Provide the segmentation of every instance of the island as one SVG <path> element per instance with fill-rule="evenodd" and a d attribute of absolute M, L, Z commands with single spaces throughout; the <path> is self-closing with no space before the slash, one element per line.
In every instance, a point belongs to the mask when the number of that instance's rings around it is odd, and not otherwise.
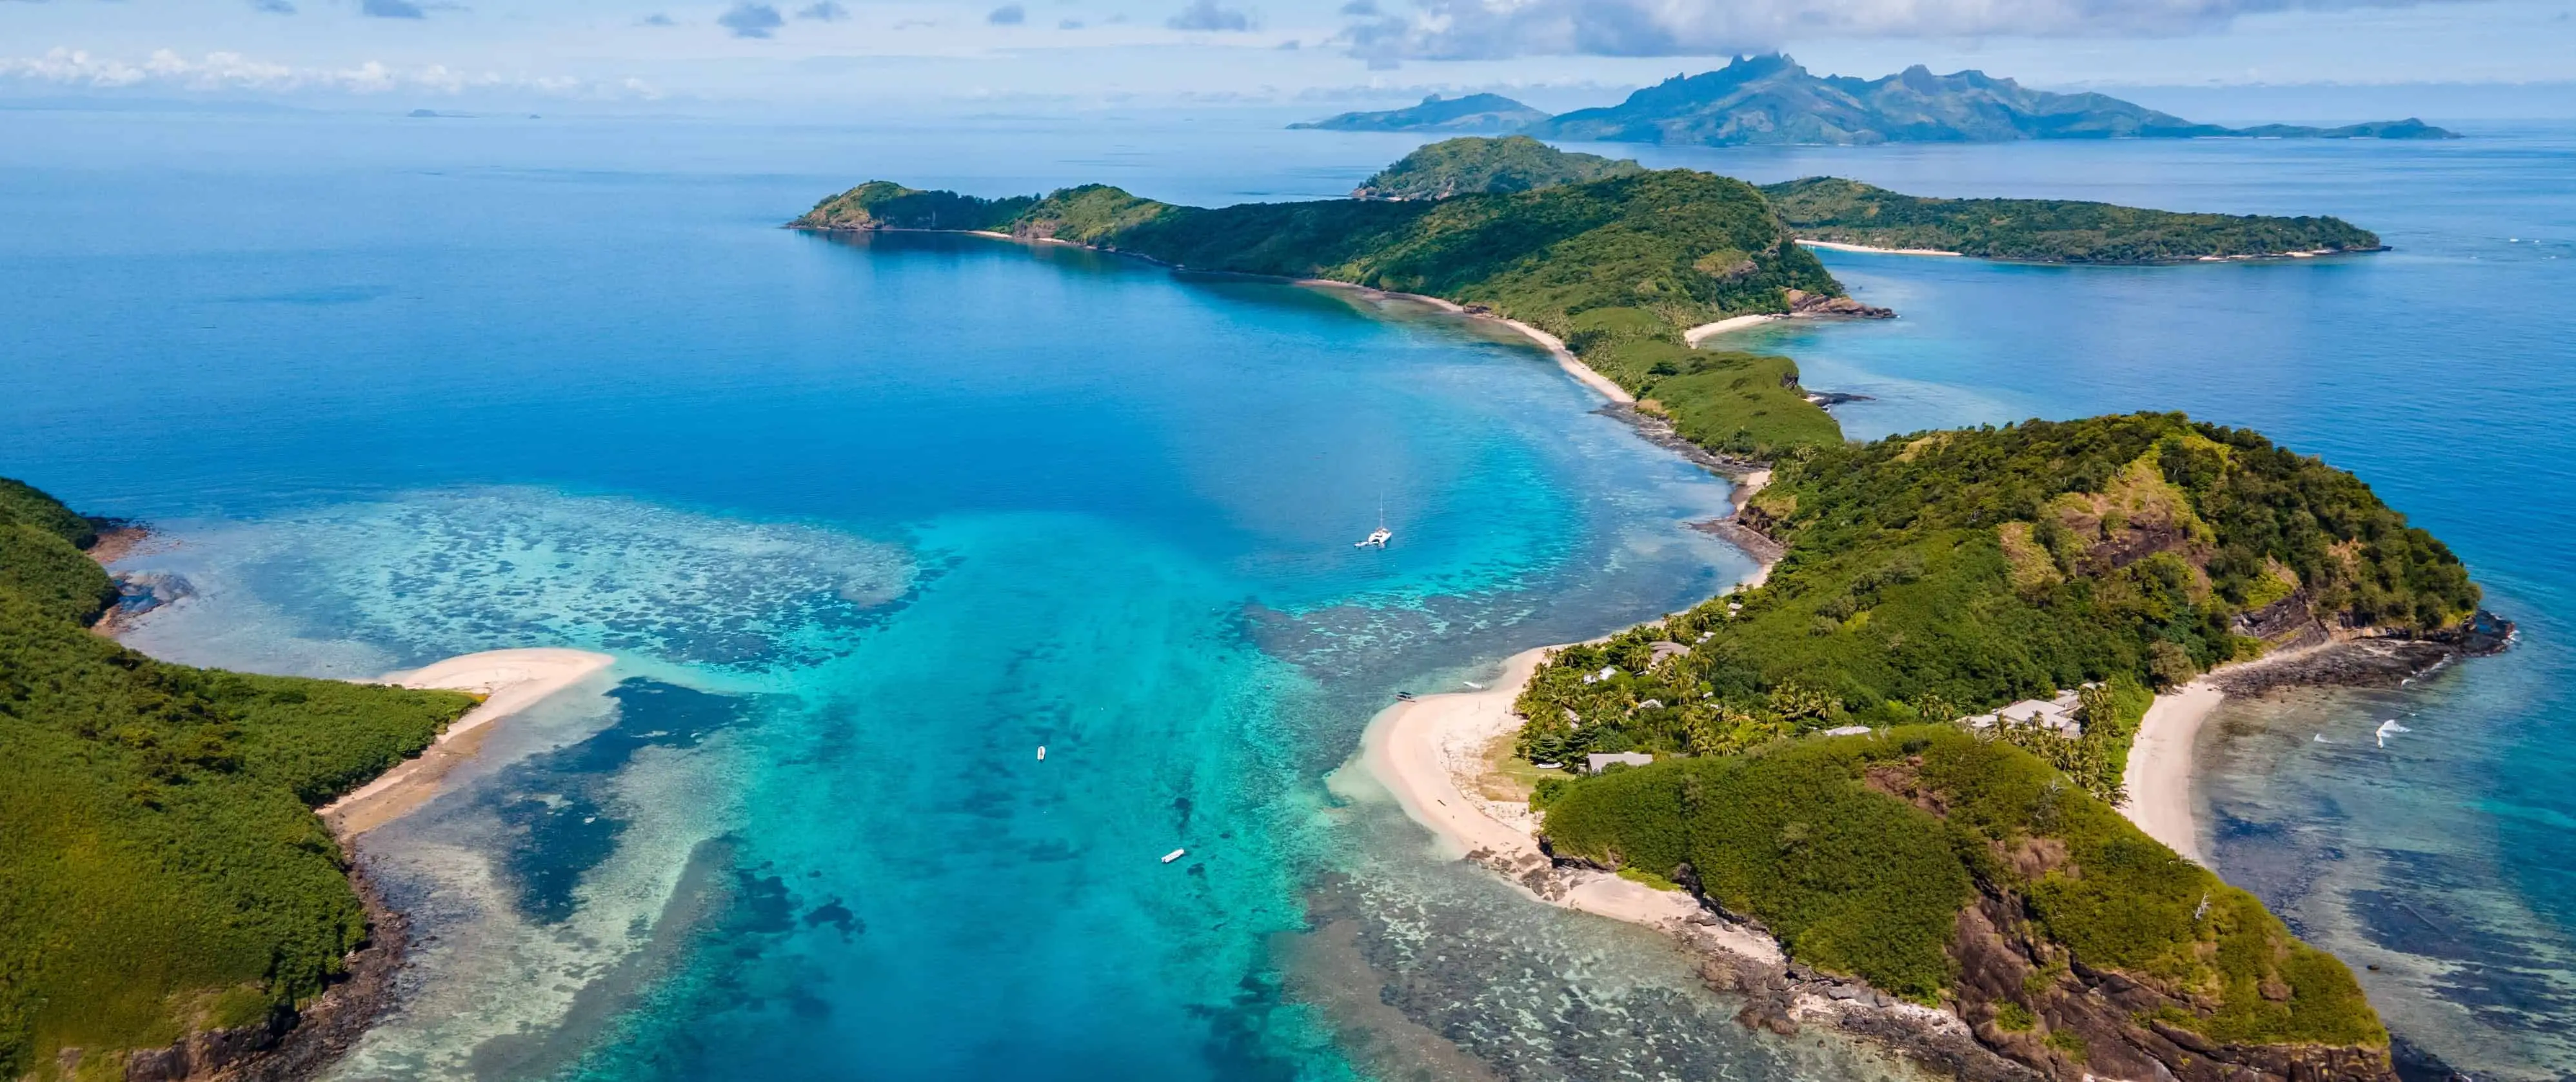
<path fill-rule="evenodd" d="M 2051 263 L 2140 264 L 2304 258 L 2386 250 L 2377 235 L 2333 217 L 2295 217 L 2173 212 L 2075 200 L 1922 198 L 1840 178 L 1813 177 L 1763 186 L 1760 190 L 1798 242 L 1812 246 Z M 1425 145 L 1366 181 L 1351 194 L 1358 199 L 1432 199 L 1479 192 L 1520 191 L 1642 171 L 1634 162 L 1559 150 L 1524 135 L 1497 138 L 1461 137 Z"/>
<path fill-rule="evenodd" d="M 1369 178 L 1353 191 L 1352 198 L 1395 200 L 1441 199 L 1467 193 L 1509 193 L 1643 172 L 1645 167 L 1633 160 L 1562 151 L 1525 135 L 1497 138 L 1459 138 L 1426 145 Z"/>
<path fill-rule="evenodd" d="M 1738 56 L 1720 70 L 1673 78 L 1633 93 L 1623 103 L 1533 119 L 1511 127 L 1452 127 L 1438 121 L 1434 102 L 1384 113 L 1346 113 L 1325 121 L 1291 127 L 1378 131 L 1476 131 L 1525 134 L 1544 139 L 1723 146 L 1755 144 L 1870 145 L 1897 142 L 1982 142 L 2036 139 L 2176 138 L 2449 139 L 2459 135 L 2414 118 L 2330 127 L 2272 124 L 2243 128 L 2198 123 L 2099 93 L 2061 94 L 2034 90 L 1972 70 L 1937 76 L 1920 64 L 1879 79 L 1814 75 L 1784 54 Z M 1492 107 L 1484 115 L 1498 119 L 1519 113 Z M 1493 101 L 1536 114 L 1508 98 Z"/>
<path fill-rule="evenodd" d="M 1350 131 L 1434 131 L 1500 133 L 1515 131 L 1546 119 L 1549 114 L 1502 95 L 1483 93 L 1445 99 L 1435 92 L 1412 107 L 1385 111 L 1343 113 L 1320 121 L 1290 124 L 1291 129 Z"/>
<path fill-rule="evenodd" d="M 1363 760 L 1419 821 L 1540 899 L 1660 927 L 1701 952 L 1710 984 L 1745 995 L 1744 1023 L 1782 1032 L 1828 1023 L 1963 1078 L 2171 1077 L 2192 1082 L 2394 1079 L 2389 1036 L 2349 970 L 2198 863 L 2173 745 L 2177 711 L 2208 709 L 2217 692 L 2305 682 L 2399 680 L 2511 641 L 2456 555 L 2344 472 L 2241 431 L 2162 412 L 1921 433 L 1853 445 L 1785 358 L 1693 346 L 1742 321 L 1800 315 L 1888 316 L 1847 296 L 1760 189 L 1691 170 L 1640 171 L 1505 192 L 1471 191 L 1488 157 L 1547 166 L 1527 145 L 1478 140 L 1387 171 L 1437 197 L 1182 208 L 1096 185 L 997 200 L 873 181 L 824 200 L 790 226 L 811 231 L 938 230 L 1095 247 L 1183 267 L 1412 294 L 1524 329 L 1650 437 L 1740 481 L 1735 514 L 1705 525 L 1764 561 L 1763 572 L 1723 597 L 1603 639 L 1515 657 L 1488 690 L 1409 698 L 1373 723 Z"/>
<path fill-rule="evenodd" d="M 2309 257 L 2386 250 L 2377 235 L 2331 216 L 2295 217 L 2169 212 L 2085 201 L 2026 199 L 1948 199 L 1908 196 L 1847 179 L 1814 177 L 1764 186 L 1763 191 L 1802 242 L 1881 250 L 1958 255 L 2031 262 L 2135 264 Z"/>
<path fill-rule="evenodd" d="M 1554 653 L 1518 694 L 1518 759 L 1563 764 L 1634 757 L 1652 764 L 1538 780 L 1531 795 L 1553 855 L 1684 890 L 1776 937 L 1789 959 L 1955 1015 L 1995 1052 L 2054 1076 L 2386 1078 L 2386 1036 L 2344 965 L 2298 941 L 2253 898 L 2152 839 L 2119 814 L 2132 740 L 2151 704 L 2202 675 L 2386 644 L 2403 653 L 2386 672 L 2410 674 L 2499 641 L 2465 568 L 2444 545 L 2380 502 L 2359 479 L 2252 434 L 2160 413 L 1905 435 L 1858 446 L 1831 440 L 1783 456 L 1737 517 L 1783 553 L 1766 581 L 1656 623 Z"/>
<path fill-rule="evenodd" d="M 372 1021 L 390 991 L 394 954 L 382 940 L 400 924 L 360 884 L 339 839 L 315 809 L 369 789 L 417 804 L 421 791 L 397 792 L 443 735 L 469 729 L 605 662 L 602 656 L 511 658 L 510 672 L 425 673 L 401 686 L 246 674 L 156 662 L 92 630 L 119 599 L 118 586 L 94 558 L 102 525 L 19 480 L 0 479 L 0 794 L 0 1016 L 0 1077 L 205 1078 L 262 1064 L 291 1072 L 320 1062 Z M 466 686 L 491 697 L 434 688 L 430 684 Z"/>
<path fill-rule="evenodd" d="M 1515 192 L 1464 194 L 1437 200 L 1331 200 L 1194 209 L 1145 199 L 1103 184 L 1069 188 L 1047 195 L 990 199 L 875 180 L 826 199 L 789 225 L 811 231 L 931 230 L 969 232 L 1035 243 L 1081 244 L 1197 271 L 1251 274 L 1415 296 L 1506 325 L 1529 336 L 1650 428 L 1711 453 L 1757 455 L 1839 431 L 1800 388 L 1798 370 L 1787 358 L 1692 348 L 1693 333 L 1739 320 L 1785 317 L 1886 318 L 1893 313 L 1854 300 L 1781 223 L 1766 198 L 1748 183 L 1690 170 L 1663 169 Z"/>

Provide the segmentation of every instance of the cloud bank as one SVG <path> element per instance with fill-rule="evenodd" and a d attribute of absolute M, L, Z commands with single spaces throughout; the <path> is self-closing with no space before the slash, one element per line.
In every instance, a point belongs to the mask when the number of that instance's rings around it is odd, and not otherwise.
<path fill-rule="evenodd" d="M 653 100 L 662 96 L 654 87 L 634 78 L 609 84 L 571 77 L 515 75 L 492 71 L 473 72 L 436 64 L 404 69 L 373 61 L 346 68 L 302 67 L 259 60 L 234 52 L 214 52 L 192 60 L 164 48 L 139 61 L 99 56 L 84 50 L 55 48 L 38 57 L 0 57 L 0 84 L 12 82 L 91 90 L 132 89 L 277 93 L 319 91 L 371 94 L 402 92 L 452 95 L 483 91 L 533 93 L 549 97 L 600 100 Z"/>
<path fill-rule="evenodd" d="M 1371 0 L 1352 0 L 1344 12 L 1365 17 L 1348 24 L 1341 37 L 1353 53 L 1379 63 L 1410 59 L 1495 59 L 1526 55 L 1715 56 L 1777 48 L 1792 40 L 1837 37 L 2137 36 L 2186 34 L 2221 28 L 2239 16 L 2275 11 L 2410 6 L 2418 0 L 1416 0 L 1410 12 L 1377 14 Z"/>

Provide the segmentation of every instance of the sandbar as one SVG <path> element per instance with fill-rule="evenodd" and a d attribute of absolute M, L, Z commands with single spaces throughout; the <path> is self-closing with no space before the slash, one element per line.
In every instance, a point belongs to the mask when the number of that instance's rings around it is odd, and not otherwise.
<path fill-rule="evenodd" d="M 453 657 L 419 669 L 388 674 L 376 681 L 407 688 L 458 690 L 483 696 L 483 701 L 449 726 L 427 750 L 317 811 L 337 833 L 350 838 L 404 815 L 436 794 L 445 775 L 478 752 L 490 724 L 526 709 L 608 667 L 615 659 L 605 654 L 559 647 L 487 651 Z"/>

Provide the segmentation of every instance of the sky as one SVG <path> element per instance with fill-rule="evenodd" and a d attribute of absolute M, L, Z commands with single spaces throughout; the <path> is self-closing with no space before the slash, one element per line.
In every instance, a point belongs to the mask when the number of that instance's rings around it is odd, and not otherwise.
<path fill-rule="evenodd" d="M 1737 53 L 1784 49 L 1817 72 L 1877 77 L 1919 62 L 1941 72 L 1974 68 L 2050 89 L 2317 85 L 2576 83 L 2576 0 L 774 0 L 0 0 L 0 99 L 69 96 L 234 99 L 436 107 L 443 102 L 591 108 L 823 110 L 855 105 L 1063 108 L 1244 105 L 1311 111 L 1394 104 L 1430 93 L 1498 89 L 1552 110 L 1599 104 L 1673 74 L 1706 70 Z"/>

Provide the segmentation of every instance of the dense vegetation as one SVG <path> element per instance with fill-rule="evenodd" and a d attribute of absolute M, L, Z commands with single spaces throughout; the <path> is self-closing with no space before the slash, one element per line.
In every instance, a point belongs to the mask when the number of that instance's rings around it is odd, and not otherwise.
<path fill-rule="evenodd" d="M 1530 324 L 1557 336 L 1594 367 L 1671 415 L 1686 433 L 1714 447 L 1758 455 L 1804 442 L 1839 439 L 1833 421 L 1795 389 L 1796 369 L 1787 359 L 1698 354 L 1683 345 L 1683 329 L 1737 314 L 1787 312 L 1802 298 L 1839 297 L 1843 291 L 1812 255 L 1799 248 L 1759 192 L 1742 182 L 1688 170 L 1664 170 L 1514 192 L 1476 193 L 1435 200 L 1346 200 L 1192 208 L 1151 201 L 1103 184 L 1066 189 L 1044 197 L 989 200 L 874 181 L 827 200 L 792 224 L 802 228 L 982 230 L 1096 246 L 1195 269 L 1332 280 L 1443 298 Z"/>
<path fill-rule="evenodd" d="M 2030 89 L 1974 70 L 1937 75 L 1920 65 L 1877 79 L 1814 75 L 1783 54 L 1739 57 L 1723 69 L 1669 80 L 1638 90 L 1618 105 L 1568 112 L 1518 130 L 1543 139 L 1719 145 L 1752 144 L 1862 145 L 1914 141 L 1944 142 L 2061 139 L 2237 137 L 2302 138 L 2455 138 L 2455 134 L 2412 120 L 2322 128 L 2282 124 L 2241 130 L 2194 122 L 2098 93 L 2060 94 Z"/>
<path fill-rule="evenodd" d="M 2370 251 L 2381 247 L 2378 236 L 2333 217 L 2284 217 L 2165 212 L 2081 201 L 2005 199 L 1942 199 L 1907 196 L 1851 180 L 1815 176 L 1762 188 L 1799 238 L 1888 248 L 1931 249 L 1989 258 L 2076 263 L 2140 263 L 2182 261 L 2207 257 L 2266 256 L 2297 252 Z"/>
<path fill-rule="evenodd" d="M 1518 192 L 1646 171 L 1637 161 L 1561 151 L 1523 135 L 1498 138 L 1458 138 L 1425 145 L 1367 180 L 1351 194 L 1360 199 L 1440 199 L 1462 194 Z"/>
<path fill-rule="evenodd" d="M 2115 727 L 2129 723 L 2144 701 L 2128 689 L 2170 687 L 2216 664 L 2263 650 L 2238 617 L 2286 604 L 2325 624 L 2427 631 L 2454 626 L 2474 611 L 2480 593 L 2450 550 L 2379 501 L 2357 478 L 2242 431 L 2195 423 L 2175 414 L 2140 414 L 1897 437 L 1865 445 L 1817 444 L 1784 459 L 1744 515 L 1787 547 L 1766 585 L 1593 645 L 1570 648 L 1534 679 L 1521 701 L 1524 752 L 1550 762 L 1593 751 L 1732 752 L 1780 735 L 1843 725 L 1939 721 L 2096 682 L 2106 687 L 2098 713 Z"/>
<path fill-rule="evenodd" d="M 1653 767 L 1540 786 L 1555 851 L 1694 882 L 1713 900 L 1764 921 L 1798 959 L 1922 999 L 1957 995 L 1949 953 L 1960 908 L 1987 896 L 2034 915 L 2035 939 L 2091 970 L 2117 969 L 2206 1006 L 2165 1020 L 2228 1041 L 2385 1042 L 2341 964 L 2297 942 L 2253 900 L 2140 835 L 2113 811 L 2132 735 L 2155 690 L 2267 648 L 2253 621 L 2433 632 L 2473 613 L 2480 594 L 2455 556 L 2345 473 L 2246 433 L 2159 413 L 1908 435 L 1859 446 L 1821 440 L 1782 457 L 1743 517 L 1786 546 L 1765 584 L 1592 644 L 1564 648 L 1521 693 L 1518 753 L 1537 762 L 1568 762 L 1588 752 L 1648 751 L 1663 759 Z M 1973 736 L 1953 718 L 2078 688 L 2080 736 L 2006 725 Z M 1883 729 L 1877 738 L 1798 739 L 1803 733 L 1858 724 Z"/>
<path fill-rule="evenodd" d="M 2039 941 L 2041 970 L 2017 986 L 1968 992 L 2001 1000 L 1959 1005 L 1972 1017 L 2064 1018 L 2046 1002 L 2073 991 L 2046 973 L 2118 971 L 2171 997 L 2153 1018 L 2224 1042 L 2385 1046 L 2387 1037 L 2349 971 L 2332 957 L 2299 941 L 2253 897 L 2148 839 L 2102 800 L 2063 783 L 2048 765 L 2010 745 L 1946 726 L 1922 725 L 1859 736 L 1784 742 L 1743 754 L 1681 759 L 1584 780 L 1555 791 L 1544 820 L 1556 852 L 1687 880 L 1726 909 L 1758 918 L 1801 960 L 1925 1003 L 1961 998 L 1952 951 L 1961 909 L 1990 896 L 2010 923 L 2003 931 Z"/>
<path fill-rule="evenodd" d="M 108 576 L 78 548 L 94 536 L 91 524 L 42 493 L 13 481 L 0 481 L 0 800 L 0 1076 L 18 1077 L 70 1046 L 101 1052 L 165 1045 L 192 1030 L 246 1024 L 319 992 L 365 935 L 363 912 L 346 879 L 340 850 L 311 809 L 418 751 L 472 703 L 466 695 L 196 669 L 153 661 L 86 630 L 113 594 Z"/>

